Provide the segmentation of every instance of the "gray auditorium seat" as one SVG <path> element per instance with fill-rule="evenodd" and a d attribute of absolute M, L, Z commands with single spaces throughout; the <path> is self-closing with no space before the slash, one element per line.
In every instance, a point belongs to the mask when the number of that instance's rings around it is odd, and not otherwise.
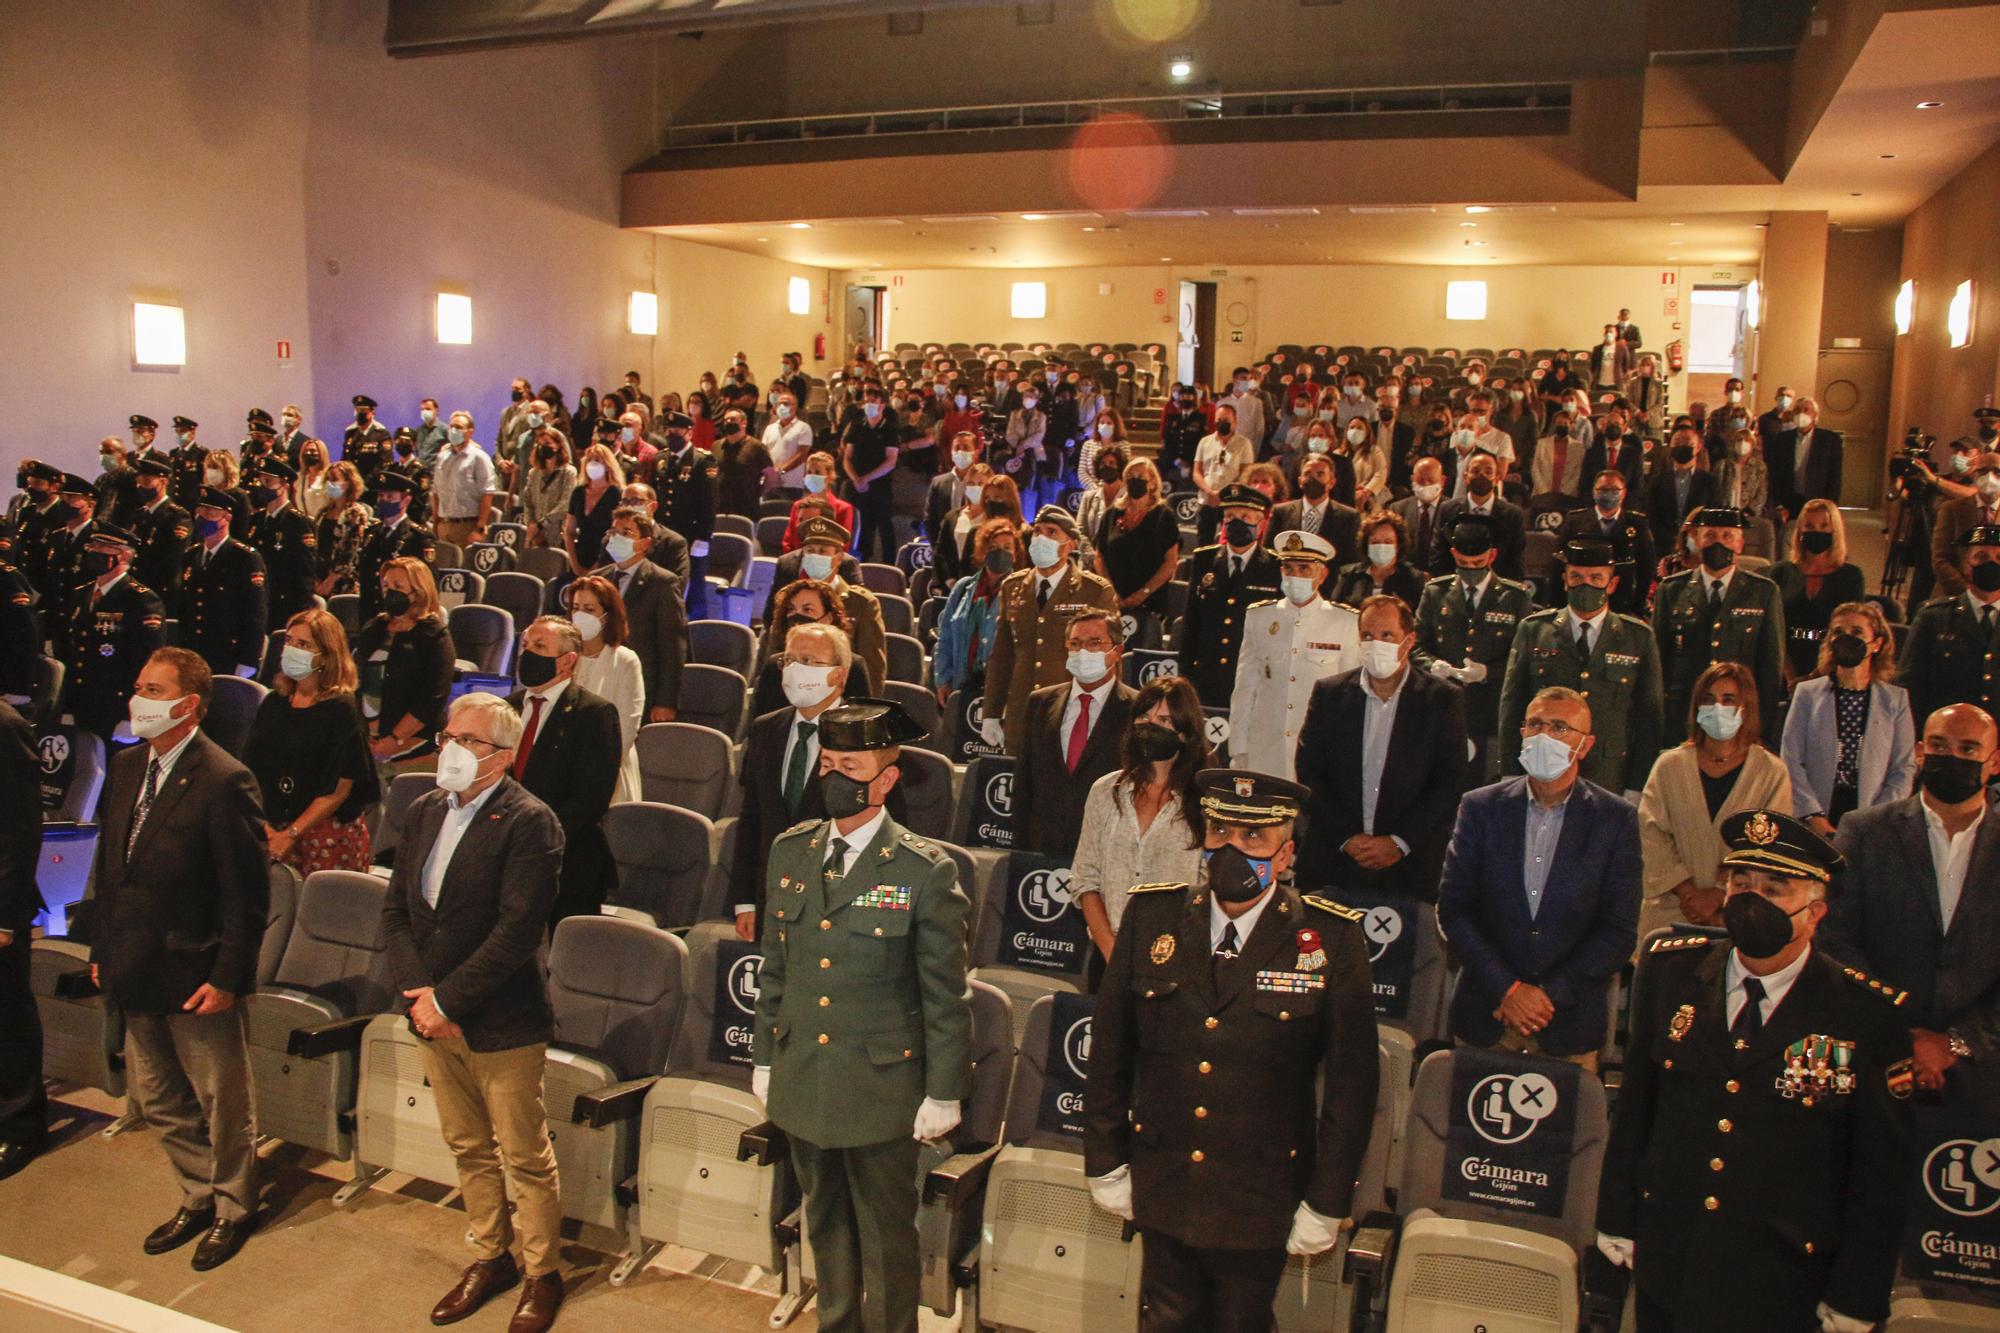
<path fill-rule="evenodd" d="M 906 745 L 901 751 L 899 786 L 905 803 L 905 816 L 902 822 L 913 832 L 930 839 L 944 839 L 951 834 L 956 805 L 952 765 L 944 755 L 927 748 Z"/>
<path fill-rule="evenodd" d="M 733 772 L 733 748 L 730 738 L 712 727 L 678 722 L 646 724 L 640 728 L 634 741 L 640 768 L 642 800 L 680 806 L 719 823 L 725 816 L 738 789 Z"/>
<path fill-rule="evenodd" d="M 749 694 L 748 683 L 742 674 L 728 668 L 690 661 L 682 670 L 681 697 L 676 720 L 709 726 L 735 740 L 741 739 L 745 725 Z"/>
<path fill-rule="evenodd" d="M 435 580 L 441 607 L 447 612 L 463 604 L 482 601 L 486 579 L 475 571 L 459 569 L 438 571 Z"/>
<path fill-rule="evenodd" d="M 521 634 L 541 614 L 546 603 L 546 591 L 544 581 L 536 575 L 515 570 L 501 570 L 486 577 L 481 595 L 471 600 L 505 610 L 510 616 L 516 632 Z"/>
<path fill-rule="evenodd" d="M 515 649 L 516 631 L 511 614 L 503 609 L 484 604 L 467 603 L 447 611 L 447 626 L 461 664 L 480 674 L 503 676 L 510 674 Z"/>
<path fill-rule="evenodd" d="M 688 623 L 688 661 L 728 668 L 747 680 L 751 675 L 757 647 L 755 636 L 748 626 L 725 620 L 699 619 Z"/>
<path fill-rule="evenodd" d="M 705 908 L 720 906 L 721 871 L 717 865 L 719 838 L 710 819 L 691 810 L 651 801 L 613 803 L 605 815 L 604 829 L 617 867 L 617 884 L 605 893 L 604 912 L 633 918 L 664 928 L 687 927 L 702 919 Z"/>
<path fill-rule="evenodd" d="M 214 679 L 209 709 L 201 724 L 201 730 L 230 755 L 240 758 L 243 753 L 256 712 L 269 690 L 255 681 L 232 675 L 216 675 Z"/>

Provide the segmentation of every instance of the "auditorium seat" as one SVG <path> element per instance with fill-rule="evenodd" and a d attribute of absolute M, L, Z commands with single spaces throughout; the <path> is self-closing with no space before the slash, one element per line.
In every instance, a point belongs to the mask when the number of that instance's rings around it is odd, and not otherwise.
<path fill-rule="evenodd" d="M 705 573 L 710 577 L 719 577 L 730 587 L 743 587 L 752 558 L 757 554 L 753 535 L 719 529 L 709 539 Z"/>
<path fill-rule="evenodd" d="M 459 655 L 459 671 L 494 676 L 510 675 L 516 643 L 516 630 L 511 612 L 491 605 L 468 603 L 448 611 L 446 618 L 451 640 Z"/>
<path fill-rule="evenodd" d="M 927 664 L 923 642 L 910 634 L 907 628 L 900 631 L 892 629 L 886 634 L 887 663 L 889 681 L 922 686 L 925 682 Z"/>
<path fill-rule="evenodd" d="M 500 572 L 515 570 L 518 566 L 518 555 L 514 548 L 489 541 L 467 545 L 463 552 L 464 566 L 487 577 Z"/>
<path fill-rule="evenodd" d="M 1347 1251 L 1353 1232 L 1343 1231 L 1332 1248 L 1312 1257 L 1289 1255 L 1275 1302 L 1277 1333 L 1316 1333 L 1353 1326 L 1357 1303 L 1365 1312 L 1377 1294 L 1364 1284 L 1342 1281 Z M 1392 1154 L 1390 1147 L 1407 1099 L 1395 1086 L 1392 1054 L 1387 1044 L 1378 1044 L 1378 1090 L 1371 1123 L 1369 1143 L 1359 1168 L 1350 1216 L 1358 1219 L 1381 1213 L 1388 1207 Z"/>
<path fill-rule="evenodd" d="M 687 622 L 687 660 L 691 663 L 700 663 L 727 668 L 746 680 L 751 677 L 757 646 L 755 636 L 748 626 L 725 620 L 698 619 Z"/>
<path fill-rule="evenodd" d="M 713 728 L 683 722 L 645 724 L 638 731 L 635 742 L 641 777 L 641 799 L 679 806 L 718 822 L 728 815 L 740 789 L 735 779 L 733 748 L 729 737 Z"/>
<path fill-rule="evenodd" d="M 471 570 L 452 569 L 439 571 L 435 580 L 441 607 L 448 612 L 458 606 L 470 602 L 480 602 L 483 598 L 485 580 L 483 576 Z"/>
<path fill-rule="evenodd" d="M 691 661 L 683 669 L 677 719 L 710 727 L 737 741 L 742 737 L 748 705 L 749 690 L 744 675 L 729 668 Z"/>
<path fill-rule="evenodd" d="M 900 748 L 900 775 L 897 786 L 903 795 L 905 811 L 901 822 L 912 831 L 925 838 L 943 840 L 951 834 L 956 807 L 956 793 L 952 764 L 943 754 L 929 748 L 911 745 Z"/>
<path fill-rule="evenodd" d="M 998 853 L 1005 865 L 998 874 L 982 875 L 981 891 L 973 900 L 969 960 L 975 977 L 999 988 L 1011 998 L 1017 1023 L 1025 1024 L 1029 1010 L 1042 996 L 1063 992 L 1078 992 L 1084 989 L 1084 957 L 1092 946 L 1082 923 L 1081 909 L 1067 899 L 1068 866 L 1052 866 L 1048 859 L 1021 853 Z M 1041 956 L 1042 950 L 1015 949 L 1012 942 L 1021 935 L 1058 937 L 1062 926 L 1071 926 L 1070 935 L 1080 941 L 1069 966 L 1030 965 L 1021 959 Z M 1063 904 L 1051 916 L 1048 905 L 1051 901 Z M 1002 961 L 1007 953 L 1016 953 L 1016 961 Z M 1016 1032 L 1017 1044 L 1025 1034 Z"/>
<path fill-rule="evenodd" d="M 694 811 L 651 801 L 613 803 L 606 812 L 603 827 L 617 867 L 617 883 L 604 896 L 605 913 L 633 917 L 665 929 L 690 926 L 702 918 L 711 898 L 719 909 L 724 870 L 717 864 L 721 841 L 712 820 Z"/>
<path fill-rule="evenodd" d="M 241 760 L 255 715 L 269 690 L 259 682 L 232 675 L 216 675 L 213 680 L 212 695 L 209 709 L 201 724 L 202 731 L 228 754 Z"/>
<path fill-rule="evenodd" d="M 502 570 L 485 578 L 482 595 L 469 600 L 507 611 L 518 634 L 525 633 L 528 626 L 541 615 L 546 604 L 546 589 L 543 580 L 535 575 L 517 570 Z"/>

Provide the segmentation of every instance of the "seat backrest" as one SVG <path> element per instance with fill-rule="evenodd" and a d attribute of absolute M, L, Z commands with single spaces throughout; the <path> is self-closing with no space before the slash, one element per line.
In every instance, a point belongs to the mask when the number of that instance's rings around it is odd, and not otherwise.
<path fill-rule="evenodd" d="M 990 1146 L 999 1141 L 1006 1113 L 1015 1057 L 1014 1026 L 1011 1002 L 1005 992 L 979 979 L 969 980 L 972 1019 L 971 1055 L 972 1081 L 970 1094 L 962 1101 L 962 1123 L 951 1137 L 959 1149 Z"/>
<path fill-rule="evenodd" d="M 752 1065 L 751 1037 L 763 958 L 758 943 L 741 941 L 731 923 L 707 922 L 696 925 L 685 936 L 687 951 L 687 1002 L 668 1064 L 678 1074 L 747 1089 Z"/>
<path fill-rule="evenodd" d="M 738 532 L 715 531 L 709 539 L 706 572 L 710 577 L 719 577 L 732 586 L 741 586 L 742 577 L 756 552 L 753 539 Z"/>
<path fill-rule="evenodd" d="M 491 605 L 468 603 L 452 609 L 447 614 L 447 625 L 454 646 L 459 656 L 474 663 L 480 674 L 503 675 L 510 674 L 515 646 L 515 631 L 513 617 L 508 611 Z"/>
<path fill-rule="evenodd" d="M 886 634 L 888 676 L 890 680 L 922 686 L 925 672 L 925 656 L 922 642 L 908 633 L 891 631 Z"/>
<path fill-rule="evenodd" d="M 327 609 L 341 624 L 351 643 L 358 635 L 362 627 L 359 595 L 354 593 L 340 593 L 328 598 Z"/>
<path fill-rule="evenodd" d="M 892 564 L 862 563 L 859 569 L 862 585 L 875 594 L 891 593 L 901 595 L 906 592 L 907 580 L 903 570 Z"/>
<path fill-rule="evenodd" d="M 201 725 L 203 731 L 231 756 L 241 757 L 258 707 L 269 692 L 267 688 L 255 681 L 232 675 L 214 676 L 210 708 Z"/>
<path fill-rule="evenodd" d="M 952 764 L 944 755 L 922 747 L 906 746 L 901 749 L 899 788 L 903 793 L 905 808 L 903 822 L 913 831 L 927 838 L 945 839 L 950 836 L 955 810 Z"/>
<path fill-rule="evenodd" d="M 491 542 L 469 544 L 464 551 L 465 566 L 485 576 L 516 569 L 518 565 L 518 556 L 515 548 Z"/>
<path fill-rule="evenodd" d="M 913 631 L 915 619 L 915 608 L 908 598 L 899 592 L 886 592 L 877 595 L 885 632 L 908 635 Z"/>
<path fill-rule="evenodd" d="M 677 721 L 642 725 L 634 741 L 641 775 L 641 795 L 644 800 L 683 807 L 715 820 L 721 819 L 732 776 L 732 743 L 730 737 L 711 727 Z"/>
<path fill-rule="evenodd" d="M 462 549 L 456 544 L 439 539 L 433 542 L 431 566 L 434 571 L 465 567 L 465 559 Z"/>
<path fill-rule="evenodd" d="M 58 725 L 43 731 L 37 739 L 42 807 L 46 818 L 64 822 L 93 823 L 106 772 L 105 746 L 101 738 L 76 726 Z"/>
<path fill-rule="evenodd" d="M 606 896 L 606 902 L 649 914 L 660 928 L 692 925 L 698 918 L 713 858 L 714 836 L 712 821 L 696 812 L 654 801 L 615 803 L 607 810 L 603 826 L 617 866 L 617 885 Z"/>
<path fill-rule="evenodd" d="M 1041 996 L 1031 1005 L 1016 1056 L 1005 1118 L 1005 1141 L 1014 1145 L 1080 1153 L 1084 1129 L 1083 1108 L 1090 1050 L 1094 996 L 1066 992 Z"/>
<path fill-rule="evenodd" d="M 505 610 L 510 615 L 517 632 L 523 632 L 541 614 L 546 604 L 546 587 L 543 580 L 535 575 L 515 570 L 496 572 L 484 580 L 483 596 L 472 599 Z"/>
<path fill-rule="evenodd" d="M 269 984 L 275 977 L 294 925 L 300 889 L 300 877 L 292 867 L 281 862 L 273 862 L 269 868 L 266 925 L 261 942 L 256 977 L 259 986 Z"/>
<path fill-rule="evenodd" d="M 1009 853 L 1007 871 L 999 891 L 983 904 L 971 930 L 971 959 L 973 966 L 1013 968 L 1081 986 L 1089 941 L 1082 910 L 1072 902 L 1070 866 L 1067 861 L 1018 851 Z"/>
<path fill-rule="evenodd" d="M 934 744 L 948 744 L 945 738 L 938 735 L 941 716 L 935 693 L 922 685 L 894 678 L 892 670 L 892 678 L 883 684 L 882 696 L 900 703 L 910 715 L 928 734 Z"/>
<path fill-rule="evenodd" d="M 1595 1204 L 1608 1127 L 1603 1086 L 1595 1075 L 1563 1061 L 1470 1047 L 1431 1053 L 1420 1066 L 1410 1104 L 1403 1175 L 1397 1203 L 1404 1212 L 1425 1207 L 1451 1218 L 1482 1221 L 1536 1232 L 1566 1241 L 1580 1254 L 1593 1244 Z"/>
<path fill-rule="evenodd" d="M 606 1061 L 623 1080 L 664 1072 L 684 1001 L 685 945 L 673 933 L 624 917 L 577 915 L 563 919 L 554 930 L 549 955 L 548 989 L 554 1016 L 556 1045 Z"/>
<path fill-rule="evenodd" d="M 734 534 L 750 539 L 754 542 L 756 535 L 755 522 L 746 515 L 730 513 L 717 514 L 713 521 L 713 532 Z"/>
<path fill-rule="evenodd" d="M 471 570 L 441 570 L 435 578 L 440 604 L 446 611 L 468 602 L 477 602 L 483 599 L 486 578 Z"/>
<path fill-rule="evenodd" d="M 548 583 L 567 577 L 570 572 L 566 556 L 563 551 L 547 547 L 532 547 L 521 553 L 518 571 L 536 576 Z"/>
<path fill-rule="evenodd" d="M 789 524 L 789 515 L 782 513 L 760 517 L 756 522 L 756 539 L 760 552 L 767 556 L 775 557 L 782 553 L 782 540 Z"/>
<path fill-rule="evenodd" d="M 1363 934 L 1369 951 L 1378 1025 L 1406 1031 L 1415 1043 L 1441 1038 L 1447 977 L 1446 957 L 1437 926 L 1435 905 L 1407 897 L 1327 890 L 1330 896 L 1363 913 Z"/>
<path fill-rule="evenodd" d="M 734 739 L 741 734 L 748 697 L 748 685 L 742 674 L 727 668 L 703 663 L 690 662 L 683 668 L 678 716 L 682 719 L 711 727 Z"/>
<path fill-rule="evenodd" d="M 399 835 L 399 826 L 405 813 L 418 797 L 436 785 L 434 772 L 400 772 L 392 778 L 386 790 L 382 812 L 374 829 L 373 852 L 377 864 L 389 864 L 382 857 L 393 850 Z"/>
<path fill-rule="evenodd" d="M 271 984 L 304 990 L 334 1004 L 347 1017 L 386 1011 L 395 997 L 389 981 L 381 929 L 382 908 L 388 881 L 372 874 L 332 869 L 313 873 L 301 886 L 293 926 Z"/>
<path fill-rule="evenodd" d="M 962 782 L 951 841 L 967 848 L 1009 848 L 1012 844 L 1012 794 L 1015 760 L 1007 755 L 980 754 L 970 759 Z"/>
<path fill-rule="evenodd" d="M 495 544 L 514 550 L 517 554 L 526 547 L 526 526 L 517 522 L 490 522 L 487 528 L 490 540 Z"/>
<path fill-rule="evenodd" d="M 688 661 L 729 668 L 747 680 L 751 674 L 756 648 L 756 637 L 748 626 L 731 621 L 714 619 L 696 619 L 688 622 Z"/>

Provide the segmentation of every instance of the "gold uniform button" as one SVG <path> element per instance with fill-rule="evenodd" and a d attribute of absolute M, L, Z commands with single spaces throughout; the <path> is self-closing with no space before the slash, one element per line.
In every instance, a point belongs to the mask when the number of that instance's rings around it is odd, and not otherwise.
<path fill-rule="evenodd" d="M 1732 1094 L 1739 1093 L 1741 1085 L 1737 1080 L 1731 1079 L 1725 1083 L 1725 1091 Z"/>
<path fill-rule="evenodd" d="M 1718 1157 L 1710 1160 L 1709 1166 L 1712 1172 L 1721 1172 L 1724 1168 L 1724 1160 Z"/>
<path fill-rule="evenodd" d="M 880 927 L 875 927 L 872 932 L 874 936 L 879 937 L 883 935 L 883 929 Z"/>
<path fill-rule="evenodd" d="M 830 1044 L 830 1037 L 828 1034 L 823 1033 L 818 1036 L 818 1043 L 822 1045 Z"/>
<path fill-rule="evenodd" d="M 1281 1021 L 1288 1021 L 1290 1017 L 1289 1011 L 1281 1011 L 1278 1016 Z"/>
<path fill-rule="evenodd" d="M 1731 1120 L 1725 1118 L 1718 1121 L 1717 1126 L 1718 1130 L 1725 1134 L 1732 1132 L 1733 1128 L 1733 1124 Z"/>
<path fill-rule="evenodd" d="M 829 1007 L 831 1002 L 829 997 L 824 995 L 819 998 L 818 1003 L 820 1007 Z"/>
<path fill-rule="evenodd" d="M 819 927 L 822 931 L 831 929 L 831 922 L 823 919 L 819 924 Z"/>
<path fill-rule="evenodd" d="M 1205 1028 L 1211 1030 L 1216 1029 L 1219 1025 L 1219 1021 L 1215 1016 L 1211 1016 L 1205 1019 L 1204 1024 Z"/>
<path fill-rule="evenodd" d="M 1662 1063 L 1664 1068 L 1669 1069 L 1673 1068 L 1673 1060 L 1670 1058 L 1665 1058 Z"/>
<path fill-rule="evenodd" d="M 1704 1206 L 1706 1210 L 1714 1211 L 1719 1208 L 1719 1200 L 1714 1196 L 1707 1196 L 1704 1200 Z"/>
<path fill-rule="evenodd" d="M 1199 1163 L 1205 1160 L 1205 1155 L 1201 1149 L 1191 1151 L 1190 1158 L 1192 1162 Z"/>
<path fill-rule="evenodd" d="M 1206 1118 L 1208 1114 L 1207 1109 L 1201 1106 L 1196 1106 L 1193 1113 L 1196 1118 Z"/>
<path fill-rule="evenodd" d="M 1211 1063 L 1207 1061 L 1201 1061 L 1198 1066 L 1198 1072 L 1204 1075 L 1211 1073 L 1213 1067 Z"/>
<path fill-rule="evenodd" d="M 832 959 L 823 957 L 819 962 L 819 966 L 823 969 L 829 969 L 832 965 Z"/>

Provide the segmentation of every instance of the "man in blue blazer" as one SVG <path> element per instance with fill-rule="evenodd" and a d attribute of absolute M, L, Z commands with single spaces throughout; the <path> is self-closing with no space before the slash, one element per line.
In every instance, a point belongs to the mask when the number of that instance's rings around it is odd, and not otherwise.
<path fill-rule="evenodd" d="M 1642 891 L 1636 809 L 1617 795 L 1578 776 L 1579 765 L 1593 744 L 1590 704 L 1579 692 L 1552 686 L 1534 695 L 1521 724 L 1523 775 L 1477 789 L 1462 800 L 1447 854 L 1439 896 L 1439 926 L 1463 967 L 1450 1010 L 1450 1032 L 1460 1042 L 1562 1058 L 1593 1069 L 1609 1026 L 1607 988 L 1635 947 Z"/>

